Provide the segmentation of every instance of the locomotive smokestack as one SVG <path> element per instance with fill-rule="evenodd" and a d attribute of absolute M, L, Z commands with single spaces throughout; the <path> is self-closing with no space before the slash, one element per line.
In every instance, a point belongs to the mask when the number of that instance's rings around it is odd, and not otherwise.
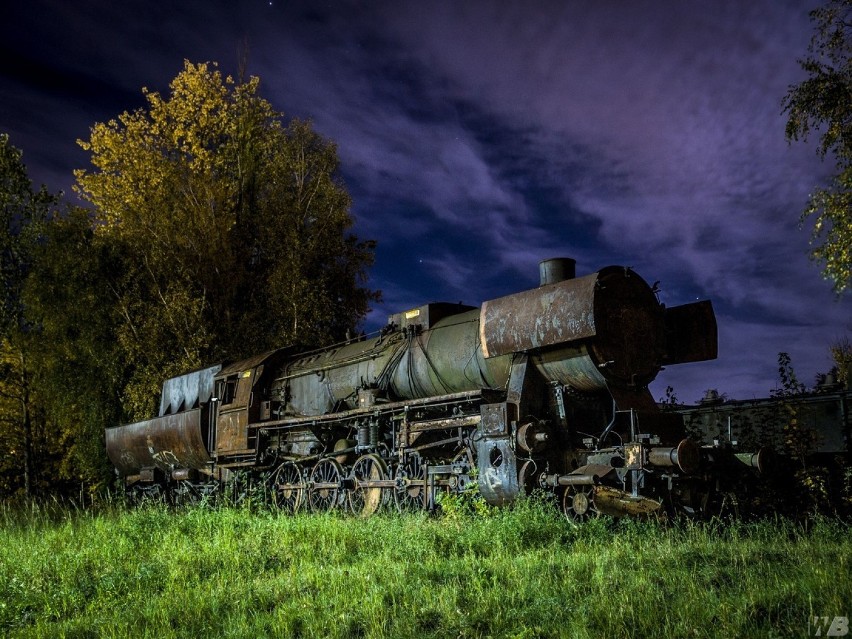
<path fill-rule="evenodd" d="M 576 260 L 569 258 L 552 258 L 544 260 L 539 263 L 540 281 L 540 287 L 575 278 L 575 270 Z"/>

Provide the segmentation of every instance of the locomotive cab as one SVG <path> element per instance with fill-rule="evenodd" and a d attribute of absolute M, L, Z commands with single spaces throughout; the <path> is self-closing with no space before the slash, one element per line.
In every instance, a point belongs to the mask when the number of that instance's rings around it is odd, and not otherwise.
<path fill-rule="evenodd" d="M 214 418 L 215 422 L 214 439 L 209 449 L 222 467 L 254 466 L 258 449 L 257 429 L 249 429 L 249 425 L 270 417 L 269 384 L 271 372 L 286 353 L 286 349 L 280 349 L 225 366 L 215 377 Z"/>

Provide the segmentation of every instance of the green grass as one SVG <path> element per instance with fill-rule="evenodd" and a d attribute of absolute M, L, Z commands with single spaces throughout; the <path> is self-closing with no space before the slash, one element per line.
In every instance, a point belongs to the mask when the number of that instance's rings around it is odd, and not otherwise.
<path fill-rule="evenodd" d="M 807 637 L 809 616 L 852 616 L 852 539 L 845 523 L 821 519 L 805 527 L 781 520 L 756 523 L 663 525 L 630 521 L 597 520 L 576 528 L 535 501 L 517 507 L 483 516 L 380 515 L 366 520 L 340 516 L 301 515 L 296 517 L 237 509 L 171 511 L 156 507 L 133 511 L 76 511 L 58 507 L 0 512 L 0 632 L 16 637 L 520 637 Z"/>

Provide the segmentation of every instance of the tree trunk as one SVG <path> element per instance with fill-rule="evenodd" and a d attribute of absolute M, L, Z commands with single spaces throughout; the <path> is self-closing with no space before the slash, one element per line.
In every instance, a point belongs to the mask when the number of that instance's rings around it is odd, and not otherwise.
<path fill-rule="evenodd" d="M 31 497 L 33 493 L 33 444 L 32 421 L 29 404 L 29 391 L 25 357 L 21 350 L 20 355 L 21 371 L 20 375 L 21 385 L 21 409 L 22 423 L 24 438 L 24 489 L 26 497 Z"/>

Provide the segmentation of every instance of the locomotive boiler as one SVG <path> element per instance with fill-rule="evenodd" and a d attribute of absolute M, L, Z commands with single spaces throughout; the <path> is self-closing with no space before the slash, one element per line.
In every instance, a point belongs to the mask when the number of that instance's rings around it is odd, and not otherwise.
<path fill-rule="evenodd" d="M 629 515 L 706 510 L 720 467 L 759 465 L 759 456 L 735 456 L 727 450 L 703 448 L 686 438 L 680 415 L 659 411 L 647 387 L 663 366 L 716 358 L 717 326 L 710 301 L 668 308 L 658 302 L 656 291 L 629 268 L 612 266 L 582 277 L 574 277 L 574 260 L 559 258 L 540 263 L 540 287 L 485 302 L 480 308 L 448 303 L 431 303 L 393 315 L 379 334 L 306 353 L 284 348 L 238 362 L 213 366 L 165 381 L 157 418 L 106 429 L 107 453 L 131 492 L 167 491 L 177 498 L 213 492 L 238 473 L 265 483 L 282 509 L 322 511 L 344 508 L 365 516 L 382 507 L 432 509 L 441 493 L 459 493 L 476 486 L 489 504 L 502 505 L 536 489 L 555 492 L 567 517 L 580 520 L 599 514 Z"/>

